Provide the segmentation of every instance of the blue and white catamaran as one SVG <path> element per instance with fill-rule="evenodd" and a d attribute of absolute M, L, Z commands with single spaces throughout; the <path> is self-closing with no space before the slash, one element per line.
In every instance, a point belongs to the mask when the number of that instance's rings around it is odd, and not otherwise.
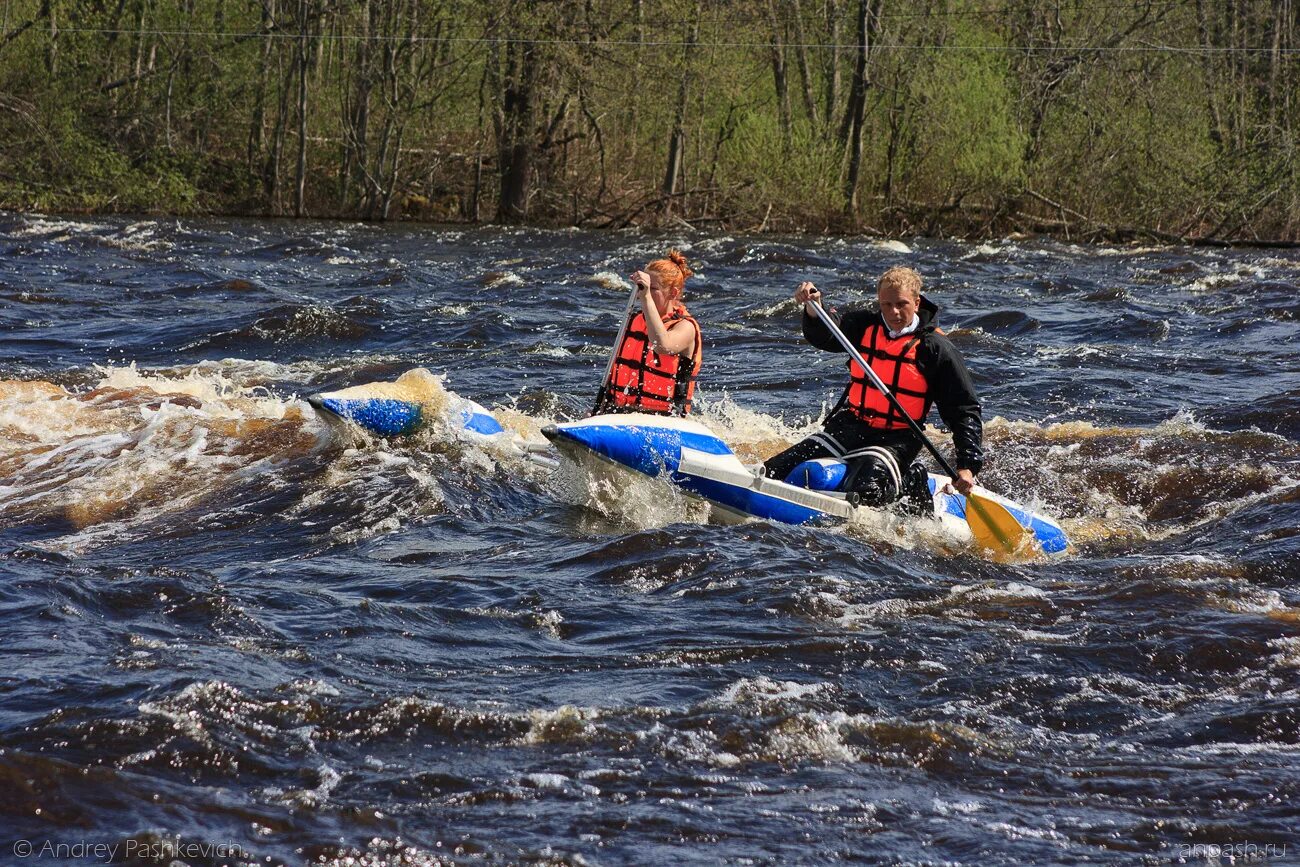
<path fill-rule="evenodd" d="M 829 458 L 800 465 L 784 481 L 766 478 L 742 462 L 725 442 L 699 422 L 681 418 L 619 412 L 551 425 L 542 431 L 554 448 L 554 456 L 538 455 L 538 445 L 518 443 L 519 450 L 550 465 L 558 458 L 587 473 L 629 472 L 666 481 L 686 494 L 709 503 L 711 519 L 724 524 L 762 518 L 792 524 L 850 519 L 862 506 L 854 506 L 847 495 L 837 490 L 845 475 L 845 465 Z M 310 403 L 333 418 L 349 420 L 382 437 L 410 434 L 440 414 L 441 421 L 472 436 L 514 438 L 485 407 L 445 391 L 439 401 L 428 400 L 428 372 L 414 370 L 393 383 L 373 383 L 311 396 Z M 947 538 L 959 543 L 972 540 L 967 512 L 968 498 L 947 489 L 948 477 L 931 473 L 929 479 L 935 518 Z M 994 493 L 979 489 L 980 496 L 1002 507 L 1032 536 L 1040 550 L 1051 555 L 1066 550 L 1067 538 L 1059 523 Z"/>

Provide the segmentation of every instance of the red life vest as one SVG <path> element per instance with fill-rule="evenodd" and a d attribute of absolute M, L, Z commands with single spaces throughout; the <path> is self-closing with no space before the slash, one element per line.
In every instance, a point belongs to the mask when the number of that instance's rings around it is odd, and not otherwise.
<path fill-rule="evenodd" d="M 922 425 L 929 409 L 928 383 L 917 364 L 917 350 L 922 336 L 916 332 L 891 339 L 883 325 L 877 323 L 867 327 L 863 335 L 860 348 L 862 357 L 893 394 L 910 417 Z M 908 427 L 907 422 L 871 381 L 856 360 L 849 360 L 851 382 L 845 399 L 849 408 L 872 428 L 899 429 Z"/>
<path fill-rule="evenodd" d="M 684 364 L 683 356 L 656 353 L 651 347 L 644 313 L 638 312 L 630 322 L 611 371 L 606 402 L 609 411 L 636 412 L 684 416 L 689 414 L 697 375 L 702 359 L 702 340 L 698 324 L 684 307 L 678 307 L 663 320 L 669 330 L 679 321 L 690 321 L 695 327 L 694 344 L 690 361 Z"/>

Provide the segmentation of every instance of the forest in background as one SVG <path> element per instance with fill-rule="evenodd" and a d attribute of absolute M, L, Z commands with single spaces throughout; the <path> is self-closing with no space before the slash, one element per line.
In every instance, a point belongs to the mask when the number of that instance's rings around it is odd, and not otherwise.
<path fill-rule="evenodd" d="M 340 0 L 5 0 L 0 5 L 0 208 L 65 212 L 262 215 L 516 223 L 604 228 L 674 224 L 746 230 L 989 236 L 1022 230 L 1084 240 L 1293 241 L 1300 239 L 1300 0 Z"/>

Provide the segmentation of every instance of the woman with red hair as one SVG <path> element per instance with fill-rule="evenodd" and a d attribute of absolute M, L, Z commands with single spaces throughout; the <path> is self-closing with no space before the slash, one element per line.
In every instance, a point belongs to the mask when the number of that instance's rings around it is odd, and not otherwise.
<path fill-rule="evenodd" d="M 678 250 L 671 250 L 666 258 L 656 260 L 631 275 L 641 309 L 627 325 L 596 404 L 596 412 L 636 412 L 685 416 L 690 412 L 696 377 L 702 360 L 702 340 L 698 324 L 681 301 L 685 280 L 693 275 L 685 257 Z"/>

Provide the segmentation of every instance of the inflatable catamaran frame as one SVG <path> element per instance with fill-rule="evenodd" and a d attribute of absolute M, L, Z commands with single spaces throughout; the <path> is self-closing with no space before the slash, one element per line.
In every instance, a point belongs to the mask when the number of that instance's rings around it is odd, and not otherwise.
<path fill-rule="evenodd" d="M 688 419 L 633 413 L 604 414 L 549 426 L 542 432 L 555 449 L 550 455 L 510 434 L 485 407 L 454 395 L 442 410 L 445 423 L 462 430 L 469 436 L 510 439 L 513 447 L 540 464 L 553 467 L 562 459 L 586 474 L 628 472 L 663 479 L 688 495 L 709 503 L 711 520 L 731 524 L 758 518 L 793 524 L 850 519 L 857 510 L 883 512 L 851 504 L 845 494 L 834 489 L 843 480 L 843 464 L 829 460 L 805 462 L 784 481 L 766 478 L 741 462 L 728 445 L 700 423 Z M 403 395 L 392 383 L 374 383 L 311 396 L 308 401 L 329 418 L 350 421 L 382 437 L 408 435 L 430 421 L 426 406 Z M 977 487 L 980 496 L 1005 510 L 1045 554 L 1064 552 L 1069 543 L 1057 522 L 996 494 Z M 935 519 L 949 539 L 962 544 L 973 539 L 967 515 L 968 499 L 948 489 L 949 477 L 931 473 L 929 480 Z"/>

